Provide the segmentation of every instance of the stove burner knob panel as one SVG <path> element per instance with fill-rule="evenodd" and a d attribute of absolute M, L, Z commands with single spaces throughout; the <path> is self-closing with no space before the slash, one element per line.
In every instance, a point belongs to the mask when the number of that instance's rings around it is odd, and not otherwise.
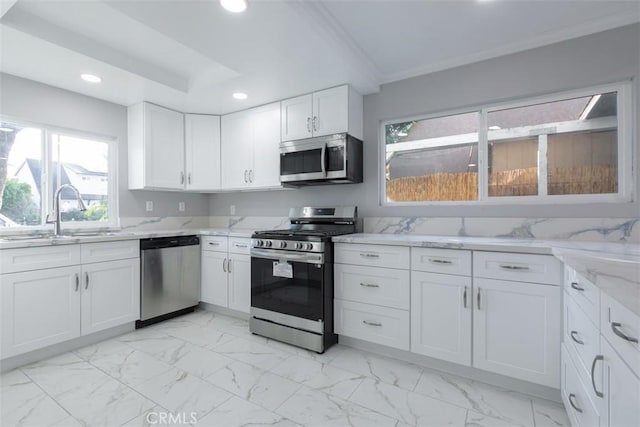
<path fill-rule="evenodd" d="M 299 242 L 297 242 L 294 247 L 296 248 L 294 249 L 298 249 L 298 250 L 303 248 L 303 244 Z"/>
<path fill-rule="evenodd" d="M 264 241 L 259 239 L 255 241 L 255 246 L 258 247 L 262 247 L 264 245 Z"/>
<path fill-rule="evenodd" d="M 284 241 L 280 241 L 279 244 L 279 248 L 283 248 L 282 249 L 287 247 L 287 243 Z"/>
<path fill-rule="evenodd" d="M 304 245 L 304 249 L 307 250 L 312 250 L 313 246 L 313 244 L 311 243 L 307 243 Z"/>
<path fill-rule="evenodd" d="M 272 246 L 272 241 L 268 240 L 266 242 L 265 240 L 264 246 L 268 248 Z"/>

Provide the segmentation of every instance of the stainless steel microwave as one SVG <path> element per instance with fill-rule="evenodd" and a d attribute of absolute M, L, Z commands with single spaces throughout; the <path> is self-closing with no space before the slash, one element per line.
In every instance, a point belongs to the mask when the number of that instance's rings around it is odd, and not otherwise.
<path fill-rule="evenodd" d="M 360 183 L 363 179 L 363 147 L 361 141 L 345 133 L 299 140 L 280 143 L 280 182 L 286 186 L 298 186 L 349 183 Z"/>

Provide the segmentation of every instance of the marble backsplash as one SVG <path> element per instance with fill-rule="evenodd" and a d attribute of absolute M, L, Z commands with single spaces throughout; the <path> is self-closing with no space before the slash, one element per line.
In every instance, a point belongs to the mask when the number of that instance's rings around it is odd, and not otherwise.
<path fill-rule="evenodd" d="M 164 230 L 187 229 L 197 229 L 210 228 L 210 216 L 198 216 L 190 217 L 120 217 L 120 228 L 123 230 Z"/>

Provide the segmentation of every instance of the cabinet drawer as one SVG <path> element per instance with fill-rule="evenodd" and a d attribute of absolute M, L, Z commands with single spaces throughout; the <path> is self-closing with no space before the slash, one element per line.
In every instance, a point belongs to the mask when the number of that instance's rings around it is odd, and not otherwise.
<path fill-rule="evenodd" d="M 250 254 L 251 240 L 250 238 L 243 238 L 229 237 L 229 252 L 232 253 L 243 254 L 248 255 Z"/>
<path fill-rule="evenodd" d="M 203 236 L 201 239 L 202 250 L 209 251 L 214 251 L 227 252 L 228 246 L 228 238 L 225 236 Z"/>
<path fill-rule="evenodd" d="M 555 285 L 559 286 L 562 282 L 563 276 L 562 263 L 553 256 L 491 252 L 473 252 L 474 277 L 478 277 L 509 280 L 524 282 L 542 283 Z"/>
<path fill-rule="evenodd" d="M 408 270 L 401 270 L 340 264 L 335 264 L 334 268 L 335 284 L 335 297 L 340 299 L 408 310 L 410 298 L 410 275 Z"/>
<path fill-rule="evenodd" d="M 640 376 L 640 317 L 635 314 L 607 295 L 603 293 L 601 296 L 602 309 L 601 314 L 601 333 L 618 353 L 621 357 L 631 368 L 637 376 Z"/>
<path fill-rule="evenodd" d="M 0 250 L 0 270 L 3 274 L 17 272 L 43 269 L 74 265 L 80 264 L 80 245 L 61 245 L 57 246 L 49 246 Z"/>
<path fill-rule="evenodd" d="M 109 261 L 124 259 L 136 258 L 140 258 L 140 249 L 139 240 L 129 240 L 125 241 L 118 241 L 99 243 L 95 243 L 81 244 L 81 257 L 82 263 L 89 263 Z"/>
<path fill-rule="evenodd" d="M 598 327 L 600 326 L 600 290 L 592 283 L 569 267 L 565 266 L 564 283 L 565 290 L 574 300 L 587 315 L 592 322 Z"/>
<path fill-rule="evenodd" d="M 422 248 L 411 248 L 411 266 L 412 270 L 439 273 L 471 276 L 471 252 L 462 250 Z"/>
<path fill-rule="evenodd" d="M 335 263 L 362 265 L 402 269 L 409 269 L 410 263 L 410 252 L 409 247 L 359 244 L 340 243 L 335 245 Z"/>
<path fill-rule="evenodd" d="M 568 352 L 563 345 L 562 354 L 562 364 L 561 369 L 562 375 L 561 384 L 561 393 L 563 402 L 574 427 L 591 427 L 600 425 L 600 415 L 596 406 L 590 398 L 585 385 L 580 381 L 578 372 Z"/>
<path fill-rule="evenodd" d="M 590 370 L 594 359 L 600 352 L 600 330 L 590 321 L 588 317 L 570 296 L 565 293 L 564 341 L 566 346 L 572 349 L 576 357 L 576 366 L 582 379 L 587 384 L 590 380 Z"/>
<path fill-rule="evenodd" d="M 334 303 L 335 317 L 335 333 L 380 344 L 405 350 L 409 350 L 409 344 L 410 328 L 408 311 L 370 305 L 336 299 Z"/>

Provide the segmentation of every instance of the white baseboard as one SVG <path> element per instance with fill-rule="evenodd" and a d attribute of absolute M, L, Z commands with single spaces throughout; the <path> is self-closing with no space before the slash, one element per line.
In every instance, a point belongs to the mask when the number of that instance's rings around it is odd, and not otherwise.
<path fill-rule="evenodd" d="M 249 321 L 250 315 L 246 313 L 220 306 L 203 302 L 200 302 L 199 307 L 204 310 L 219 313 L 228 316 Z"/>

